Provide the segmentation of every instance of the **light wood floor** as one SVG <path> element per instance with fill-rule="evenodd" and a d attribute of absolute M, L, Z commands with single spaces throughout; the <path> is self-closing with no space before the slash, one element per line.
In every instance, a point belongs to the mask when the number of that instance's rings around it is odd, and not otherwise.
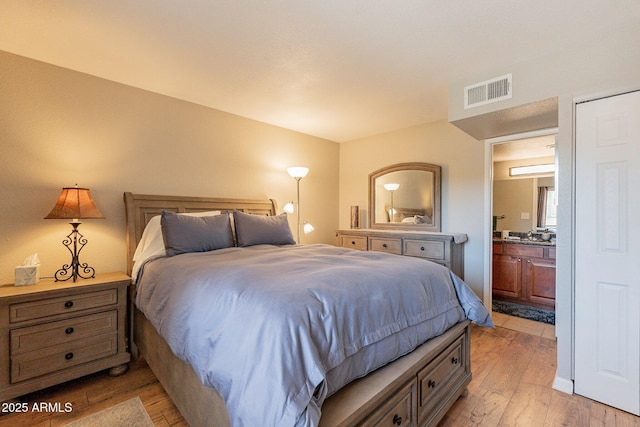
<path fill-rule="evenodd" d="M 469 395 L 458 400 L 441 423 L 441 427 L 484 426 L 548 426 L 607 427 L 640 426 L 640 418 L 579 396 L 572 396 L 551 389 L 556 369 L 556 348 L 553 327 L 546 325 L 494 313 L 496 330 L 472 326 L 471 353 L 473 378 L 469 388 Z M 99 373 L 23 397 L 23 401 L 29 404 L 44 402 L 72 403 L 73 409 L 70 413 L 31 412 L 0 415 L 0 426 L 59 426 L 137 396 L 141 399 L 156 426 L 187 426 L 149 368 L 142 359 L 131 364 L 130 371 L 120 377 L 110 377 L 105 373 Z"/>

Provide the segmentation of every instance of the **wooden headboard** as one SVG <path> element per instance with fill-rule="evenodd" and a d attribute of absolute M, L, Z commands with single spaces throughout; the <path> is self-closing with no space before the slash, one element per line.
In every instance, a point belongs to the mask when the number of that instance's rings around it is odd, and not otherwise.
<path fill-rule="evenodd" d="M 127 274 L 131 274 L 133 263 L 133 257 L 136 247 L 142 236 L 143 231 L 149 220 L 155 216 L 160 215 L 162 210 L 172 211 L 177 213 L 190 212 L 197 212 L 217 210 L 224 212 L 236 210 L 253 214 L 269 216 L 276 215 L 277 211 L 277 205 L 274 199 L 240 199 L 180 196 L 153 195 L 133 194 L 125 191 L 124 197 L 126 220 L 127 264 Z"/>

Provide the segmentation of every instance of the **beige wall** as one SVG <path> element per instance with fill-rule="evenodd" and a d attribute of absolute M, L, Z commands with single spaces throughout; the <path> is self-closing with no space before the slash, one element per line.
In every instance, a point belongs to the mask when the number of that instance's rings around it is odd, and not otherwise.
<path fill-rule="evenodd" d="M 139 193 L 276 199 L 280 208 L 296 196 L 295 181 L 286 174 L 287 166 L 302 165 L 310 168 L 309 175 L 301 181 L 302 217 L 315 225 L 315 232 L 302 238 L 304 243 L 334 242 L 337 225 L 339 144 L 316 138 L 32 60 L 0 51 L 0 283 L 13 283 L 14 267 L 31 253 L 38 253 L 42 262 L 42 275 L 51 276 L 62 264 L 70 261 L 70 255 L 60 242 L 72 228 L 63 220 L 44 220 L 64 186 L 89 186 L 96 203 L 107 220 L 86 220 L 79 229 L 90 241 L 82 252 L 81 261 L 87 262 L 99 272 L 126 269 L 123 191 Z M 295 231 L 295 217 L 290 215 L 290 223 Z"/>
<path fill-rule="evenodd" d="M 469 240 L 465 245 L 465 279 L 478 295 L 482 295 L 484 269 L 483 264 L 483 218 L 482 211 L 484 196 L 483 146 L 474 139 L 445 121 L 440 121 L 363 139 L 342 143 L 340 153 L 340 188 L 339 221 L 341 228 L 348 228 L 350 224 L 350 205 L 357 205 L 363 210 L 368 210 L 368 175 L 379 168 L 400 162 L 425 162 L 442 166 L 442 230 L 449 232 L 463 232 L 469 234 Z M 366 211 L 361 225 L 366 227 L 369 215 Z"/>
<path fill-rule="evenodd" d="M 493 215 L 499 216 L 503 215 L 506 217 L 497 221 L 497 230 L 507 230 L 515 232 L 527 232 L 535 228 L 535 223 L 536 211 L 533 210 L 536 196 L 534 191 L 535 183 L 535 179 L 529 178 L 530 179 L 506 180 L 497 180 L 493 182 Z M 529 213 L 529 219 L 522 219 L 522 213 Z"/>

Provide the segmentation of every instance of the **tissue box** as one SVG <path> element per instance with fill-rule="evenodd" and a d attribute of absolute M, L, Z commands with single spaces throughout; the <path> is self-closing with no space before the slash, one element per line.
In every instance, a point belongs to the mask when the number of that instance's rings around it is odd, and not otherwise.
<path fill-rule="evenodd" d="M 33 266 L 19 266 L 15 268 L 15 286 L 34 285 L 39 282 L 40 276 L 39 270 L 40 264 Z"/>

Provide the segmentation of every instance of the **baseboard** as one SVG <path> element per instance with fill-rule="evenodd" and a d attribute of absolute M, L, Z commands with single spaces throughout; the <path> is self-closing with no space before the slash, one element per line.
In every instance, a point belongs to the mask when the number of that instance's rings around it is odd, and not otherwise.
<path fill-rule="evenodd" d="M 573 381 L 568 379 L 562 378 L 556 376 L 553 383 L 552 388 L 561 392 L 568 394 L 573 394 L 574 390 L 574 385 Z"/>

